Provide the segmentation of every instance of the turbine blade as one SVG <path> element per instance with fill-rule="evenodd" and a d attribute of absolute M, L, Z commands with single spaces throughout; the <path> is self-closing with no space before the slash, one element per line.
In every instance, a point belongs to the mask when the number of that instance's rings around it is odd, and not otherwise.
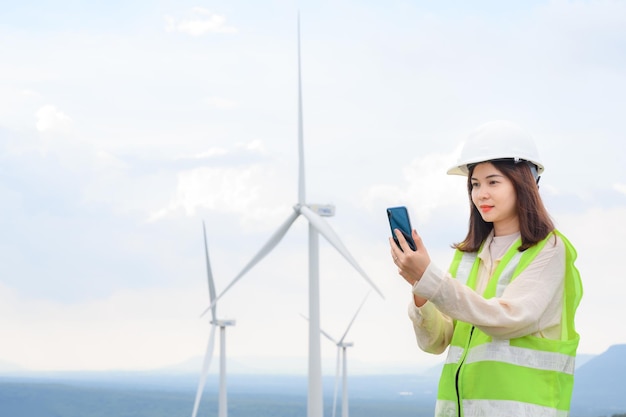
<path fill-rule="evenodd" d="M 214 348 L 215 329 L 215 325 L 211 325 L 211 330 L 209 339 L 202 367 L 201 375 L 197 391 L 192 414 L 192 417 L 196 417 L 200 401 L 210 366 L 211 361 Z"/>
<path fill-rule="evenodd" d="M 339 343 L 326 332 L 322 329 L 320 329 L 321 334 L 323 335 L 335 344 L 337 344 Z M 299 315 L 308 321 L 309 320 L 308 317 L 302 314 Z"/>
<path fill-rule="evenodd" d="M 359 265 L 341 241 L 339 237 L 330 226 L 323 218 L 306 206 L 302 206 L 300 209 L 300 213 L 304 215 L 317 230 L 321 234 L 325 237 L 328 242 L 332 244 L 339 253 L 351 264 L 370 285 L 384 300 L 382 292 L 378 288 Z"/>
<path fill-rule="evenodd" d="M 301 73 L 301 63 L 300 40 L 300 17 L 298 12 L 297 27 L 297 38 L 298 46 L 297 44 L 298 67 L 298 147 L 299 165 L 298 188 L 298 205 L 305 205 L 305 178 L 304 155 L 303 132 L 303 119 Z"/>
<path fill-rule="evenodd" d="M 216 307 L 213 303 L 216 297 L 215 285 L 211 268 L 209 255 L 208 250 L 208 246 L 206 234 L 206 228 L 203 220 L 202 226 L 203 224 L 203 229 L 205 252 L 206 266 L 207 272 L 210 301 L 212 305 L 211 311 L 212 313 L 212 320 L 215 321 L 216 319 Z"/>
<path fill-rule="evenodd" d="M 332 417 L 335 417 L 336 413 L 338 391 L 340 372 L 340 346 L 337 346 L 337 352 L 336 367 L 335 380 L 334 391 L 333 400 Z"/>
<path fill-rule="evenodd" d="M 322 329 L 320 329 L 321 334 L 325 336 L 328 339 L 335 344 L 339 343 L 326 332 Z"/>
<path fill-rule="evenodd" d="M 210 304 L 207 308 L 200 316 L 204 316 L 209 310 L 213 308 L 219 299 L 254 266 L 268 254 L 282 239 L 293 223 L 300 214 L 295 210 L 271 237 L 261 249 L 243 269 Z"/>
<path fill-rule="evenodd" d="M 345 331 L 339 342 L 339 343 L 343 343 L 345 338 L 356 318 L 363 306 L 371 290 L 365 295 L 365 296 L 355 313 Z"/>

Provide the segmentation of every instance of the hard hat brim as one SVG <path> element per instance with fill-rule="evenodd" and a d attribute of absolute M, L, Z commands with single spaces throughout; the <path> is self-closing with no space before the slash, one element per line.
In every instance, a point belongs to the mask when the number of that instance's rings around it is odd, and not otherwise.
<path fill-rule="evenodd" d="M 448 169 L 447 172 L 448 175 L 454 175 L 467 176 L 469 172 L 468 166 L 470 165 L 497 160 L 502 158 L 493 158 L 495 159 L 480 160 L 472 161 L 468 161 L 460 165 L 456 165 Z M 529 162 L 533 164 L 537 167 L 537 174 L 540 175 L 544 172 L 544 166 L 540 163 L 536 161 L 528 159 L 520 158 L 520 161 L 524 161 Z"/>

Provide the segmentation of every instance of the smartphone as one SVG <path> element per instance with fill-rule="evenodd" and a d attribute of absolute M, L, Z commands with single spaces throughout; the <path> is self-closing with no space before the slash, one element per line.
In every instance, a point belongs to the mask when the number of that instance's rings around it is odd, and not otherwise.
<path fill-rule="evenodd" d="M 409 217 L 408 212 L 405 206 L 395 207 L 387 208 L 387 213 L 392 236 L 397 245 L 401 249 L 399 242 L 394 232 L 395 229 L 399 229 L 402 233 L 407 242 L 412 250 L 416 251 L 416 245 L 412 237 L 412 229 Z"/>

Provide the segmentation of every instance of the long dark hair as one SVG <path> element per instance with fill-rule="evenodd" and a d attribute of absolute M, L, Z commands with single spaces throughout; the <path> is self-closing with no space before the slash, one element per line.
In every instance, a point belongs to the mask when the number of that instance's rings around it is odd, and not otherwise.
<path fill-rule="evenodd" d="M 492 161 L 485 161 L 491 163 L 505 176 L 512 182 L 517 196 L 517 212 L 519 219 L 520 232 L 522 244 L 517 250 L 524 251 L 541 241 L 554 231 L 554 225 L 542 201 L 537 183 L 528 164 L 524 162 L 515 162 L 511 160 L 496 160 Z M 472 201 L 472 183 L 471 178 L 476 165 L 469 166 L 467 185 L 470 207 L 470 214 L 468 234 L 462 242 L 454 244 L 453 247 L 464 252 L 477 252 L 493 228 L 493 222 L 485 222 Z"/>

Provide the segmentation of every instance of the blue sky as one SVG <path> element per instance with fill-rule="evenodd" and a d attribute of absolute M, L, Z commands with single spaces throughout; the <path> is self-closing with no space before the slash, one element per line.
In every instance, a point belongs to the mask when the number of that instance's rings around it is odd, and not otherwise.
<path fill-rule="evenodd" d="M 386 296 L 369 298 L 350 332 L 355 372 L 421 368 L 442 360 L 417 350 L 406 313 L 410 293 L 388 257 L 386 206 L 406 204 L 435 261 L 443 266 L 450 260 L 449 245 L 465 236 L 467 206 L 463 178 L 445 176 L 469 130 L 494 118 L 515 120 L 533 133 L 546 166 L 540 190 L 557 225 L 578 248 L 586 294 L 578 314 L 582 353 L 601 353 L 611 345 L 626 342 L 618 322 L 626 313 L 620 294 L 621 246 L 626 237 L 626 181 L 623 112 L 626 102 L 626 3 L 613 1 L 458 2 L 295 2 L 291 1 L 73 2 L 28 1 L 1 5 L 0 20 L 0 259 L 0 327 L 4 331 L 0 363 L 31 369 L 150 369 L 174 365 L 202 355 L 208 334 L 208 321 L 198 317 L 208 303 L 201 225 L 205 220 L 217 290 L 225 287 L 289 214 L 297 196 L 297 105 L 296 16 L 301 16 L 304 123 L 308 202 L 336 204 L 337 212 L 330 222 L 348 248 Z M 300 314 L 307 314 L 306 223 L 301 218 L 276 249 L 230 291 L 219 305 L 220 315 L 238 320 L 228 335 L 229 358 L 257 369 L 279 357 L 293 357 L 290 367 L 306 367 L 307 327 Z M 322 328 L 340 337 L 369 286 L 321 239 Z M 322 341 L 322 353 L 332 368 L 335 347 Z"/>

